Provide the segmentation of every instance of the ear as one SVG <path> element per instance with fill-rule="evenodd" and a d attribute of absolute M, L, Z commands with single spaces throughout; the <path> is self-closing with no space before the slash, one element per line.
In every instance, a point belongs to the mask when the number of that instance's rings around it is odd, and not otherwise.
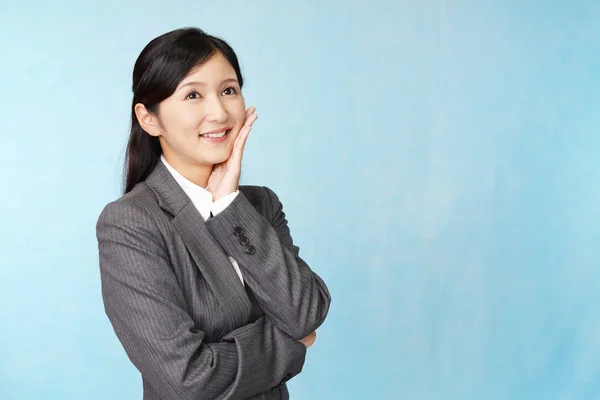
<path fill-rule="evenodd" d="M 137 103 L 134 108 L 135 113 L 138 121 L 143 130 L 152 136 L 157 137 L 161 135 L 161 132 L 159 122 L 157 116 L 146 109 L 144 105 L 140 103 Z"/>

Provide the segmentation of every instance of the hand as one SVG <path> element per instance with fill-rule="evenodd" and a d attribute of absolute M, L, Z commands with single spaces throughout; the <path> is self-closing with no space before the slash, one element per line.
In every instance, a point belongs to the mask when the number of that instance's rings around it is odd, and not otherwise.
<path fill-rule="evenodd" d="M 308 348 L 311 347 L 314 343 L 316 339 L 316 331 L 315 331 L 304 338 L 297 341 L 305 345 L 307 349 Z"/>
<path fill-rule="evenodd" d="M 213 166 L 212 172 L 208 179 L 207 190 L 212 193 L 214 202 L 225 196 L 238 190 L 239 180 L 241 172 L 241 165 L 243 152 L 247 138 L 253 124 L 257 118 L 255 111 L 255 107 L 249 107 L 246 111 L 245 121 L 237 136 L 233 146 L 232 152 L 229 158 L 224 162 Z"/>

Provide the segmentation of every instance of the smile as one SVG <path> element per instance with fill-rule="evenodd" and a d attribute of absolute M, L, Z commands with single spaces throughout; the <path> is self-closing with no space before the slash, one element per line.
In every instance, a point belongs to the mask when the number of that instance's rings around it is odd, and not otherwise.
<path fill-rule="evenodd" d="M 224 130 L 224 131 L 213 133 L 202 134 L 200 135 L 201 137 L 214 138 L 219 138 L 224 137 L 229 130 Z"/>
<path fill-rule="evenodd" d="M 225 142 L 229 136 L 227 135 L 231 132 L 231 128 L 229 128 L 219 131 L 215 131 L 202 134 L 199 135 L 200 138 L 206 141 L 208 141 L 214 143 L 218 143 Z"/>

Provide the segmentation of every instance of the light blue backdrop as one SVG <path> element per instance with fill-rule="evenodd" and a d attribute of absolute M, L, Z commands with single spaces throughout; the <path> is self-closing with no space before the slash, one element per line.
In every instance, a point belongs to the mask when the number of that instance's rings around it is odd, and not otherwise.
<path fill-rule="evenodd" d="M 245 96 L 260 116 L 249 140 L 244 161 L 243 183 L 269 185 L 281 196 L 302 255 L 327 282 L 334 297 L 330 315 L 309 352 L 304 372 L 289 385 L 294 399 L 519 399 L 599 399 L 600 391 L 600 3 L 596 1 L 318 1 L 298 2 L 238 1 L 21 1 L 0 4 L 0 211 L 0 399 L 141 399 L 141 381 L 117 340 L 104 313 L 101 298 L 94 224 L 103 205 L 119 196 L 121 164 L 128 126 L 132 64 L 144 45 L 155 36 L 178 27 L 195 25 L 224 38 L 237 50 L 247 81 Z"/>

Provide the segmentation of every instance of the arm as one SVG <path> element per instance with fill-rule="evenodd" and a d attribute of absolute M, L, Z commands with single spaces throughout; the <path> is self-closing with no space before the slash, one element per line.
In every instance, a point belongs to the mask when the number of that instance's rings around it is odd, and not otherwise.
<path fill-rule="evenodd" d="M 262 216 L 241 192 L 235 198 L 227 208 L 207 221 L 207 225 L 214 237 L 229 255 L 235 259 L 243 272 L 244 280 L 252 290 L 265 314 L 271 318 L 274 324 L 294 339 L 299 340 L 316 330 L 323 322 L 328 312 L 330 301 L 330 294 L 324 282 L 299 256 L 299 248 L 293 242 L 282 205 L 274 192 L 264 186 L 268 211 L 267 217 Z"/>
<path fill-rule="evenodd" d="M 206 343 L 203 332 L 197 328 L 186 310 L 186 304 L 169 261 L 164 244 L 149 215 L 140 208 L 129 204 L 112 203 L 102 212 L 97 225 L 103 298 L 107 314 L 130 359 L 144 377 L 164 399 L 245 398 L 268 390 L 300 372 L 304 362 L 306 348 L 273 326 L 267 317 L 229 333 L 219 343 Z"/>

